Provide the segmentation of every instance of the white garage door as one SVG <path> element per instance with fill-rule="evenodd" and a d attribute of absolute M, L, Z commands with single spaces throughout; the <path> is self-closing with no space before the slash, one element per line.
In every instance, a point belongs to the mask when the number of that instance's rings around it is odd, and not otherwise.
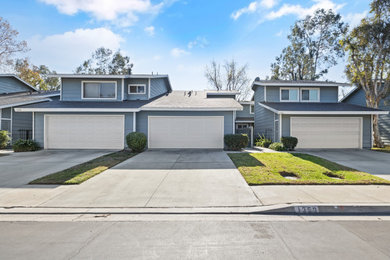
<path fill-rule="evenodd" d="M 298 143 L 297 148 L 362 148 L 362 118 L 356 117 L 291 117 L 291 136 L 298 137 Z"/>
<path fill-rule="evenodd" d="M 124 116 L 120 115 L 45 115 L 45 149 L 124 149 Z"/>
<path fill-rule="evenodd" d="M 149 116 L 149 140 L 148 144 L 149 148 L 214 148 L 223 149 L 224 124 L 224 118 L 221 116 L 212 116 L 208 117 L 198 116 Z"/>

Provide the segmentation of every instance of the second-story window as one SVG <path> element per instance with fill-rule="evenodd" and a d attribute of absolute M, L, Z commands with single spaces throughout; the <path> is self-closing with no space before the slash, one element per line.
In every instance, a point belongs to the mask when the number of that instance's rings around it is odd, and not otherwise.
<path fill-rule="evenodd" d="M 145 94 L 146 90 L 146 86 L 141 84 L 142 85 L 129 85 L 128 88 L 128 93 L 131 94 Z"/>
<path fill-rule="evenodd" d="M 251 104 L 250 107 L 250 114 L 254 114 L 254 104 Z"/>
<path fill-rule="evenodd" d="M 299 93 L 298 89 L 294 88 L 281 88 L 280 91 L 280 101 L 291 102 L 298 102 L 299 100 Z"/>
<path fill-rule="evenodd" d="M 83 93 L 82 98 L 85 99 L 116 99 L 116 82 L 83 82 Z"/>
<path fill-rule="evenodd" d="M 319 89 L 308 89 L 302 88 L 301 91 L 301 101 L 306 102 L 318 102 L 319 100 Z"/>

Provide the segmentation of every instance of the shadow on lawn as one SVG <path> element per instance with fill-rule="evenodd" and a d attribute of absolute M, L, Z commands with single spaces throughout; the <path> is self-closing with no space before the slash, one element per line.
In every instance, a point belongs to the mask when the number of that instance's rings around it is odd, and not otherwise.
<path fill-rule="evenodd" d="M 228 154 L 228 155 L 234 163 L 235 164 L 237 168 L 242 167 L 251 167 L 266 166 L 254 157 L 249 153 L 235 153 L 233 154 Z"/>
<path fill-rule="evenodd" d="M 298 157 L 299 158 L 316 164 L 325 168 L 330 172 L 343 171 L 352 171 L 350 172 L 357 171 L 357 170 L 338 164 L 319 157 L 307 154 L 299 153 L 291 153 L 294 157 Z"/>

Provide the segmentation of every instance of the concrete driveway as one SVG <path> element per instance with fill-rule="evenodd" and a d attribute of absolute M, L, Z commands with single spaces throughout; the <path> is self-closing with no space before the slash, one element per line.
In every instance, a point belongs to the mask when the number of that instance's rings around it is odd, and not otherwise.
<path fill-rule="evenodd" d="M 142 153 L 100 174 L 80 185 L 73 186 L 43 203 L 39 206 L 52 207 L 202 207 L 225 206 L 250 206 L 261 205 L 255 195 L 224 151 L 212 150 L 165 150 L 161 151 L 155 150 Z"/>
<path fill-rule="evenodd" d="M 313 155 L 318 156 L 331 161 L 362 171 L 372 174 L 385 179 L 390 180 L 390 153 L 386 153 L 373 151 L 369 150 L 357 150 L 342 149 L 338 150 L 302 150 L 302 152 L 308 153 Z"/>
<path fill-rule="evenodd" d="M 91 150 L 40 150 L 42 151 L 18 153 L 12 153 L 4 156 L 0 156 L 0 190 L 3 188 L 12 188 L 24 185 L 35 179 L 73 166 L 90 160 L 113 151 Z"/>

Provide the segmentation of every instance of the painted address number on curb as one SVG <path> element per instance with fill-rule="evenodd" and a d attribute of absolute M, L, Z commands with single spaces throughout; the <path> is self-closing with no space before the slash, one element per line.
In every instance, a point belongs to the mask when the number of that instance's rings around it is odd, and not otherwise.
<path fill-rule="evenodd" d="M 317 206 L 296 206 L 294 207 L 295 213 L 319 213 L 319 207 Z"/>

